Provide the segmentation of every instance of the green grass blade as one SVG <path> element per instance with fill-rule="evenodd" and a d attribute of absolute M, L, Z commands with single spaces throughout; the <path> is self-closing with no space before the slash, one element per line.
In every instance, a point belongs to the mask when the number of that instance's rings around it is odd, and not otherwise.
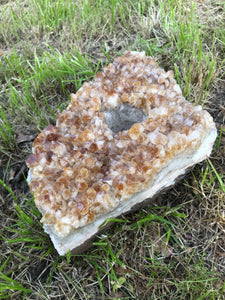
<path fill-rule="evenodd" d="M 15 195 L 9 187 L 0 179 L 0 183 L 12 196 L 16 203 L 17 203 L 17 199 Z"/>
<path fill-rule="evenodd" d="M 223 182 L 221 177 L 216 170 L 210 159 L 207 159 L 207 160 L 215 174 L 220 184 L 223 191 L 224 193 L 225 191 L 225 186 Z"/>

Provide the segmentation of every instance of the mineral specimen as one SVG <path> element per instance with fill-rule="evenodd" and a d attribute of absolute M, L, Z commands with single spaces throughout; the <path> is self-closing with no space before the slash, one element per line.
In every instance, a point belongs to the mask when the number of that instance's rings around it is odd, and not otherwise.
<path fill-rule="evenodd" d="M 167 72 L 160 68 L 154 59 L 145 56 L 143 52 L 127 52 L 97 74 L 91 82 L 84 83 L 77 93 L 72 95 L 71 102 L 66 110 L 59 114 L 57 118 L 56 126 L 50 125 L 41 132 L 34 142 L 33 147 L 33 153 L 26 161 L 30 169 L 28 181 L 35 198 L 35 203 L 43 215 L 42 222 L 46 231 L 50 236 L 59 254 L 64 254 L 69 250 L 80 251 L 87 246 L 89 239 L 97 234 L 101 225 L 109 218 L 114 218 L 131 210 L 146 199 L 150 198 L 163 189 L 173 184 L 176 178 L 181 175 L 191 166 L 201 161 L 210 155 L 217 133 L 212 117 L 199 106 L 195 106 L 184 99 L 180 88 L 175 79 L 172 71 Z"/>

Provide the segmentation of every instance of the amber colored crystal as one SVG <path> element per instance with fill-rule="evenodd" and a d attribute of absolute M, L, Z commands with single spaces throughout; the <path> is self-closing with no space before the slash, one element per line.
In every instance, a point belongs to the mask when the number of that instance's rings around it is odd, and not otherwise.
<path fill-rule="evenodd" d="M 26 161 L 30 169 L 30 187 L 34 195 L 36 204 L 43 214 L 42 223 L 49 225 L 57 236 L 66 236 L 73 230 L 94 221 L 99 216 L 105 214 L 126 201 L 136 193 L 145 189 L 157 173 L 167 166 L 171 159 L 177 155 L 184 153 L 188 149 L 196 149 L 206 133 L 214 126 L 211 116 L 199 106 L 194 106 L 185 100 L 171 70 L 167 72 L 160 68 L 155 60 L 150 57 L 146 57 L 144 53 L 128 52 L 118 58 L 101 72 L 96 75 L 92 81 L 84 83 L 77 93 L 71 96 L 71 102 L 66 110 L 59 114 L 56 122 L 56 126 L 50 125 L 43 130 L 34 141 L 33 148 L 33 153 Z M 142 122 L 135 122 L 126 130 L 115 132 L 106 124 L 106 117 L 118 110 L 123 105 L 137 108 L 142 111 L 145 117 Z M 130 110 L 131 117 L 135 119 L 136 110 Z"/>

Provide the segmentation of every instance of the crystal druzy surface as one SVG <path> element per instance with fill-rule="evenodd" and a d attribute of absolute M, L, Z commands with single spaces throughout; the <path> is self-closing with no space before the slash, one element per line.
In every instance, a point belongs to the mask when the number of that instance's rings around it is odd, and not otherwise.
<path fill-rule="evenodd" d="M 200 106 L 195 106 L 184 99 L 180 88 L 175 79 L 172 71 L 167 72 L 160 68 L 154 59 L 145 56 L 143 52 L 127 52 L 106 67 L 89 82 L 84 83 L 77 93 L 72 95 L 71 102 L 66 110 L 59 114 L 57 118 L 56 126 L 50 125 L 41 132 L 34 142 L 33 147 L 33 154 L 26 160 L 30 169 L 29 184 L 35 198 L 35 202 L 43 215 L 42 222 L 48 226 L 56 236 L 65 237 L 75 230 L 93 222 L 100 216 L 114 210 L 128 201 L 137 193 L 147 189 L 152 182 L 157 180 L 157 175 L 177 156 L 185 156 L 195 152 L 209 133 L 213 132 L 212 137 L 209 141 L 212 145 L 216 136 L 215 125 L 211 116 Z"/>

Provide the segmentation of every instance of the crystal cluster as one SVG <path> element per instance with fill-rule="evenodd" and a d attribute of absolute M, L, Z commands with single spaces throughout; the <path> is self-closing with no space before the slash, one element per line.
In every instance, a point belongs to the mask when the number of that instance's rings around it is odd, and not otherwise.
<path fill-rule="evenodd" d="M 176 156 L 189 155 L 199 148 L 204 138 L 213 130 L 214 134 L 212 140 L 216 138 L 215 127 L 212 117 L 199 106 L 195 106 L 184 99 L 180 88 L 175 79 L 172 71 L 167 72 L 160 68 L 154 59 L 145 56 L 143 52 L 127 52 L 97 74 L 91 82 L 85 82 L 78 92 L 71 97 L 71 102 L 66 110 L 59 114 L 57 118 L 56 126 L 50 125 L 41 132 L 34 142 L 33 147 L 33 153 L 26 161 L 30 169 L 30 180 L 29 184 L 35 198 L 35 202 L 43 215 L 42 222 L 51 228 L 55 235 L 59 237 L 64 237 L 95 220 L 100 216 L 114 210 L 128 201 L 135 194 L 148 188 L 149 184 L 157 179 L 157 174 L 167 166 Z"/>

